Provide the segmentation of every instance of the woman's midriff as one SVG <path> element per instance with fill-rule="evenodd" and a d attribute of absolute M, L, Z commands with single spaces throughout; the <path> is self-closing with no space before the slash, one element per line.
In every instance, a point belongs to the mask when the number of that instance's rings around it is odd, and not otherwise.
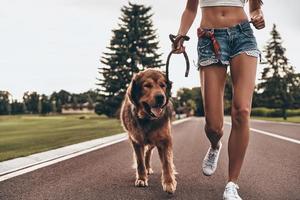
<path fill-rule="evenodd" d="M 241 7 L 233 7 L 217 6 L 215 7 L 205 7 L 201 9 L 202 13 L 202 18 L 200 26 L 202 28 L 220 28 L 231 27 L 244 21 L 248 19 L 246 14 L 243 8 Z"/>

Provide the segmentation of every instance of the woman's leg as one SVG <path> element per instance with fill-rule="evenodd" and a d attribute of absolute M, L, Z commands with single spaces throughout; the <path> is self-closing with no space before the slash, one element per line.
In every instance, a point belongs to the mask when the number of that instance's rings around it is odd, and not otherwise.
<path fill-rule="evenodd" d="M 239 175 L 244 158 L 249 139 L 249 123 L 251 108 L 253 91 L 255 86 L 255 82 L 257 62 L 257 58 L 249 56 L 245 54 L 241 54 L 231 59 L 231 75 L 233 87 L 232 111 L 231 113 L 232 123 L 232 127 L 229 139 L 228 147 L 229 161 L 229 181 L 237 182 L 236 181 Z"/>
<path fill-rule="evenodd" d="M 206 124 L 205 125 L 205 131 L 207 136 L 210 141 L 212 148 L 215 149 L 218 147 L 218 143 L 223 134 L 223 102 L 224 90 L 226 78 L 226 68 L 222 66 L 214 65 L 211 66 L 201 67 L 200 73 L 201 85 L 201 89 L 203 100 L 205 115 Z"/>

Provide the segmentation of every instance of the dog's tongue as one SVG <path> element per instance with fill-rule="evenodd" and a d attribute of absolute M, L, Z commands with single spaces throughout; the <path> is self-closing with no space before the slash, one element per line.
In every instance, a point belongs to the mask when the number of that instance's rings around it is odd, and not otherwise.
<path fill-rule="evenodd" d="M 158 107 L 159 108 L 151 108 L 151 112 L 157 117 L 160 115 L 163 109 Z"/>

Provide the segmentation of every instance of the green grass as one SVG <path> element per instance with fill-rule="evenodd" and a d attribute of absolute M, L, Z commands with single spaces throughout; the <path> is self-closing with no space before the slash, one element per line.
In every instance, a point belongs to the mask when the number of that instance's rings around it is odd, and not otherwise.
<path fill-rule="evenodd" d="M 35 153 L 41 152 L 89 140 L 103 137 L 122 132 L 124 132 L 120 124 L 120 121 L 116 119 L 110 119 L 102 116 L 92 115 L 60 115 L 48 116 L 26 115 L 20 116 L 0 116 L 0 161 L 2 161 L 18 157 L 25 156 Z"/>
<path fill-rule="evenodd" d="M 300 123 L 300 116 L 298 116 L 288 117 L 287 120 L 284 120 L 281 116 L 280 118 L 278 117 L 252 117 L 254 116 L 250 117 L 253 119 L 264 120 L 268 121 L 283 122 L 289 122 L 296 123 Z"/>

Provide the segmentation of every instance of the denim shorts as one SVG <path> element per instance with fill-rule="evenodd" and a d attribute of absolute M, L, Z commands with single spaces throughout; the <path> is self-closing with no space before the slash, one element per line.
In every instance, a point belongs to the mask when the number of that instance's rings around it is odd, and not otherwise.
<path fill-rule="evenodd" d="M 227 66 L 230 64 L 230 60 L 235 56 L 244 53 L 250 56 L 256 57 L 260 57 L 260 52 L 258 48 L 257 49 L 257 44 L 255 36 L 253 35 L 253 31 L 248 20 L 232 27 L 226 28 L 203 29 L 206 31 L 210 31 L 214 34 L 217 41 L 220 47 L 220 51 L 219 56 L 216 56 L 213 49 L 213 45 L 212 40 L 208 37 L 199 37 L 198 40 L 197 50 L 198 52 L 198 71 L 200 67 L 207 66 L 214 64 L 217 64 L 221 66 Z"/>

